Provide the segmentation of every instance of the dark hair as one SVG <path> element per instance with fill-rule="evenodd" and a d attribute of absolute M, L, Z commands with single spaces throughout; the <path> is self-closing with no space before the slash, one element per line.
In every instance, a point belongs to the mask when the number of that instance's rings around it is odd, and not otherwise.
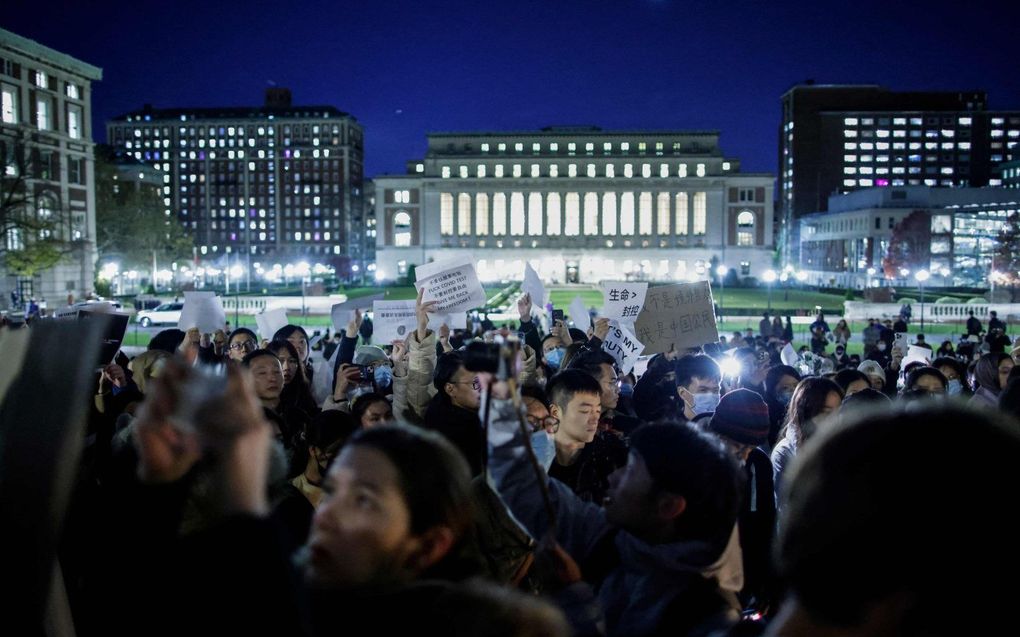
<path fill-rule="evenodd" d="M 258 336 L 250 329 L 243 327 L 238 327 L 233 330 L 230 333 L 227 340 L 228 344 L 232 341 L 235 336 L 241 334 L 249 336 L 257 345 L 259 342 Z"/>
<path fill-rule="evenodd" d="M 350 406 L 351 412 L 360 428 L 361 424 L 361 419 L 367 411 L 369 407 L 380 402 L 390 404 L 386 397 L 381 394 L 374 392 L 367 392 L 356 397 Z"/>
<path fill-rule="evenodd" d="M 433 384 L 442 400 L 449 402 L 450 398 L 445 389 L 446 384 L 452 382 L 453 377 L 463 365 L 463 358 L 460 352 L 456 351 L 452 351 L 443 353 L 438 357 L 436 367 L 434 371 Z"/>
<path fill-rule="evenodd" d="M 585 348 L 585 342 L 572 342 L 570 345 L 566 346 L 560 365 L 560 369 L 565 369 L 570 365 L 576 355 Z"/>
<path fill-rule="evenodd" d="M 161 331 L 151 338 L 147 347 L 148 350 L 159 350 L 174 354 L 186 336 L 185 332 L 179 329 L 172 328 Z"/>
<path fill-rule="evenodd" d="M 870 388 L 870 380 L 867 375 L 860 371 L 848 368 L 838 371 L 832 379 L 838 384 L 845 394 L 851 384 L 856 381 L 864 381 Z"/>
<path fill-rule="evenodd" d="M 304 373 L 304 367 L 296 349 L 293 344 L 286 340 L 273 340 L 267 345 L 266 349 L 278 355 L 280 350 L 284 349 L 298 361 L 298 372 L 292 381 L 292 384 L 296 382 L 301 384 L 307 386 L 307 380 Z"/>
<path fill-rule="evenodd" d="M 306 424 L 295 442 L 295 447 L 288 476 L 297 476 L 305 471 L 309 457 L 309 451 L 312 446 L 318 449 L 331 457 L 326 471 L 340 449 L 358 429 L 357 423 L 349 413 L 339 410 L 331 409 L 319 413 Z"/>
<path fill-rule="evenodd" d="M 251 361 L 259 357 L 266 356 L 271 357 L 279 363 L 279 359 L 275 352 L 271 351 L 268 349 L 257 349 L 251 352 L 250 352 L 243 357 L 241 364 L 245 367 L 250 367 Z"/>
<path fill-rule="evenodd" d="M 960 583 L 989 581 L 1020 566 L 1013 525 L 1001 523 L 1014 496 L 1015 461 L 1020 453 L 1020 432 L 993 412 L 973 410 L 950 404 L 909 409 L 895 407 L 863 415 L 822 431 L 801 452 L 781 497 L 785 501 L 776 548 L 778 572 L 808 616 L 817 622 L 838 627 L 860 626 L 875 606 L 892 598 L 900 600 L 895 632 L 906 636 L 1001 633 L 1001 616 L 987 609 L 1009 607 L 1014 595 L 1011 587 L 983 587 L 980 593 L 960 594 Z M 946 440 L 953 440 L 954 471 L 933 470 L 932 459 L 944 457 Z M 960 423 L 966 423 L 966 435 L 960 436 Z M 858 585 L 862 578 L 869 580 L 869 586 Z"/>
<path fill-rule="evenodd" d="M 306 342 L 306 344 L 310 341 L 307 332 L 301 327 L 297 325 L 289 324 L 282 327 L 275 332 L 271 340 L 287 340 L 296 332 L 300 333 Z M 306 361 L 301 360 L 300 362 L 303 366 Z M 310 347 L 308 350 L 308 354 L 310 357 Z"/>
<path fill-rule="evenodd" d="M 678 536 L 686 540 L 701 540 L 721 551 L 728 541 L 736 520 L 742 492 L 743 476 L 735 458 L 716 436 L 703 431 L 688 423 L 670 422 L 645 425 L 635 430 L 630 439 L 630 448 L 642 458 L 657 489 L 685 497 L 687 507 L 677 519 L 676 529 Z"/>
<path fill-rule="evenodd" d="M 787 414 L 787 418 L 783 430 L 780 434 L 780 438 L 785 436 L 787 430 L 792 430 L 798 447 L 813 434 L 813 428 L 809 425 L 810 420 L 822 412 L 829 393 L 836 393 L 842 402 L 844 393 L 841 387 L 833 381 L 825 378 L 817 377 L 807 377 L 800 381 L 794 391 Z"/>
<path fill-rule="evenodd" d="M 568 404 L 576 394 L 581 393 L 590 394 L 601 397 L 601 384 L 589 374 L 577 369 L 568 369 L 555 374 L 548 382 L 545 389 L 551 404 L 555 404 L 565 410 Z"/>
<path fill-rule="evenodd" d="M 522 398 L 531 398 L 540 402 L 548 408 L 550 402 L 546 392 L 540 385 L 533 383 L 529 383 L 521 386 L 521 394 Z"/>
<path fill-rule="evenodd" d="M 433 432 L 402 425 L 386 425 L 380 427 L 358 430 L 347 443 L 348 448 L 367 447 L 385 454 L 399 474 L 400 489 L 410 514 L 410 525 L 412 533 L 419 534 L 437 526 L 449 527 L 456 538 L 461 539 L 471 526 L 473 511 L 469 467 L 461 453 L 442 436 Z"/>
<path fill-rule="evenodd" d="M 676 387 L 686 387 L 695 378 L 712 379 L 721 380 L 721 372 L 718 363 L 707 355 L 700 354 L 691 356 L 682 356 L 674 362 Z"/>
<path fill-rule="evenodd" d="M 979 387 L 984 389 L 997 396 L 1002 389 L 999 383 L 998 368 L 1002 361 L 1011 357 L 1005 353 L 990 353 L 982 356 L 976 363 L 974 370 L 974 374 L 975 380 Z"/>
<path fill-rule="evenodd" d="M 570 361 L 566 369 L 576 369 L 587 373 L 597 380 L 601 380 L 602 370 L 602 365 L 605 364 L 615 368 L 615 360 L 612 356 L 600 349 L 601 350 L 588 350 L 582 353 L 575 355 Z"/>
<path fill-rule="evenodd" d="M 572 340 L 573 341 L 587 342 L 588 338 L 586 332 L 576 327 L 567 328 L 570 335 Z"/>
<path fill-rule="evenodd" d="M 862 410 L 873 409 L 877 407 L 888 406 L 891 402 L 890 398 L 885 394 L 869 387 L 844 398 L 839 411 L 841 417 L 850 414 L 855 414 Z"/>
<path fill-rule="evenodd" d="M 931 376 L 937 378 L 941 383 L 945 390 L 948 386 L 948 382 L 944 374 L 939 370 L 932 366 L 924 366 L 912 369 L 907 375 L 904 384 L 904 391 L 916 389 L 917 380 L 925 376 Z"/>
<path fill-rule="evenodd" d="M 781 379 L 786 376 L 793 377 L 799 383 L 801 379 L 801 374 L 793 367 L 785 364 L 775 366 L 769 369 L 764 380 L 766 399 L 770 396 L 774 396 L 776 387 Z"/>
<path fill-rule="evenodd" d="M 965 388 L 968 387 L 967 378 L 967 366 L 956 358 L 950 357 L 939 357 L 932 361 L 931 366 L 937 369 L 944 367 L 950 367 L 956 372 Z"/>

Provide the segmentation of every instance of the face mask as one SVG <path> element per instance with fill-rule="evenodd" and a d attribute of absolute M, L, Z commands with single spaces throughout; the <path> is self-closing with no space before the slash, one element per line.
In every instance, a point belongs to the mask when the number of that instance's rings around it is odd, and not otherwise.
<path fill-rule="evenodd" d="M 952 379 L 948 381 L 947 392 L 948 395 L 952 396 L 961 395 L 963 387 L 960 379 Z"/>
<path fill-rule="evenodd" d="M 878 351 L 883 351 L 886 349 L 886 345 L 884 343 L 880 343 L 877 347 Z"/>
<path fill-rule="evenodd" d="M 623 383 L 620 387 L 619 393 L 621 397 L 632 397 L 634 392 L 633 386 L 627 383 Z"/>
<path fill-rule="evenodd" d="M 776 394 L 776 399 L 778 403 L 784 406 L 788 406 L 792 400 L 792 392 L 780 392 Z"/>
<path fill-rule="evenodd" d="M 556 448 L 552 436 L 544 430 L 540 430 L 531 434 L 531 446 L 540 465 L 546 470 L 551 466 L 556 454 Z"/>
<path fill-rule="evenodd" d="M 553 369 L 559 369 L 563 359 L 565 352 L 564 348 L 557 347 L 545 353 L 546 364 Z"/>
<path fill-rule="evenodd" d="M 376 387 L 383 389 L 388 388 L 392 383 L 392 371 L 389 367 L 384 365 L 376 368 L 374 372 L 374 379 Z"/>
<path fill-rule="evenodd" d="M 715 411 L 721 399 L 720 393 L 698 393 L 693 395 L 693 404 L 691 408 L 694 413 L 698 414 Z"/>

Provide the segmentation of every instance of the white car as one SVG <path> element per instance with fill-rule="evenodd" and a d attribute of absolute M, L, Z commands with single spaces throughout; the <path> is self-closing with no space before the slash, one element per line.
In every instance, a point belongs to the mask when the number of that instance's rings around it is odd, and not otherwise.
<path fill-rule="evenodd" d="M 175 303 L 165 303 L 160 305 L 153 309 L 139 311 L 136 315 L 136 320 L 141 326 L 146 327 L 156 324 L 178 324 L 183 306 L 182 302 Z"/>

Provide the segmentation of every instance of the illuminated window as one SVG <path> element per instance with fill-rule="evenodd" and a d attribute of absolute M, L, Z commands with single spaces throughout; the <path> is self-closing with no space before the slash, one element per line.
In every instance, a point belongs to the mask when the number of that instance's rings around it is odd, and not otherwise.
<path fill-rule="evenodd" d="M 589 236 L 598 235 L 599 228 L 598 225 L 598 198 L 596 193 L 586 193 L 584 196 L 584 217 L 583 230 L 585 235 Z"/>
<path fill-rule="evenodd" d="M 2 85 L 2 119 L 3 123 L 14 124 L 18 123 L 18 92 L 16 87 L 6 85 Z"/>
<path fill-rule="evenodd" d="M 530 176 L 535 178 L 540 176 L 540 168 L 539 164 L 531 164 L 530 169 Z"/>
<path fill-rule="evenodd" d="M 441 235 L 446 236 L 452 236 L 454 233 L 454 220 L 453 197 L 451 193 L 441 193 L 440 198 L 440 215 Z"/>
<path fill-rule="evenodd" d="M 706 169 L 705 164 L 699 163 L 696 167 L 696 175 L 699 177 L 704 177 L 706 173 Z"/>
<path fill-rule="evenodd" d="M 497 164 L 494 169 L 494 176 L 501 179 L 504 175 L 504 166 L 501 164 Z"/>
<path fill-rule="evenodd" d="M 604 142 L 603 145 L 603 152 L 607 154 L 609 154 L 612 150 L 612 143 L 610 142 Z"/>
<path fill-rule="evenodd" d="M 642 164 L 642 173 L 641 173 L 643 178 L 647 178 L 651 177 L 651 165 L 647 163 Z"/>
<path fill-rule="evenodd" d="M 606 178 L 615 178 L 615 168 L 614 164 L 606 164 L 605 173 Z"/>
<path fill-rule="evenodd" d="M 467 178 L 469 173 L 468 172 L 468 167 L 462 164 L 459 168 L 459 174 L 460 178 Z"/>
<path fill-rule="evenodd" d="M 647 146 L 646 142 L 639 142 L 638 145 L 638 152 L 642 154 L 646 153 L 647 147 Z"/>
<path fill-rule="evenodd" d="M 525 220 L 524 197 L 522 192 L 515 192 L 511 194 L 510 207 L 510 233 L 514 236 L 523 236 L 525 232 Z"/>
<path fill-rule="evenodd" d="M 554 178 L 559 176 L 558 175 L 558 166 L 557 164 L 553 164 L 549 166 L 549 176 Z"/>
<path fill-rule="evenodd" d="M 664 235 L 670 233 L 670 197 L 669 193 L 663 192 L 657 195 L 657 226 L 656 233 Z"/>
<path fill-rule="evenodd" d="M 489 198 L 488 194 L 482 193 L 475 194 L 475 235 L 482 236 L 488 235 L 489 231 Z"/>
<path fill-rule="evenodd" d="M 620 147 L 621 151 L 625 152 L 629 151 L 630 147 L 630 146 L 629 142 L 621 142 Z"/>
<path fill-rule="evenodd" d="M 36 71 L 34 74 L 34 82 L 36 86 L 43 88 L 47 88 L 48 80 L 46 73 L 42 71 Z"/>
<path fill-rule="evenodd" d="M 648 235 L 652 234 L 652 222 L 653 218 L 652 211 L 652 194 L 649 192 L 641 192 L 639 198 L 639 207 L 638 211 L 639 231 L 639 235 Z"/>
<path fill-rule="evenodd" d="M 594 149 L 594 143 L 590 142 L 589 142 L 585 144 L 585 149 L 586 153 L 590 154 L 593 153 Z"/>
<path fill-rule="evenodd" d="M 742 246 L 749 246 L 753 245 L 753 238 L 755 222 L 755 215 L 751 212 L 746 210 L 739 213 L 737 217 L 737 245 Z"/>
<path fill-rule="evenodd" d="M 573 156 L 576 152 L 576 143 L 572 142 L 568 142 L 568 154 Z"/>
<path fill-rule="evenodd" d="M 411 245 L 411 217 L 407 212 L 401 211 L 394 215 L 393 221 L 394 235 L 394 245 L 397 247 L 407 247 Z"/>
<path fill-rule="evenodd" d="M 81 109 L 77 106 L 72 106 L 68 108 L 67 117 L 68 134 L 71 139 L 81 139 Z"/>
<path fill-rule="evenodd" d="M 542 209 L 542 197 L 541 193 L 533 193 L 528 194 L 528 220 L 527 224 L 528 234 L 532 236 L 541 236 L 543 228 Z"/>
<path fill-rule="evenodd" d="M 858 121 L 857 118 L 845 118 L 844 121 L 844 125 L 847 126 L 854 126 L 858 125 Z"/>
<path fill-rule="evenodd" d="M 512 177 L 518 178 L 522 176 L 522 164 L 512 164 Z"/>
<path fill-rule="evenodd" d="M 705 192 L 697 192 L 694 194 L 693 209 L 693 235 L 702 235 L 706 234 L 707 215 L 707 197 Z"/>
<path fill-rule="evenodd" d="M 490 151 L 490 144 L 488 143 L 482 143 L 480 147 L 481 148 L 481 152 L 485 152 L 486 153 Z"/>
<path fill-rule="evenodd" d="M 616 194 L 611 192 L 603 193 L 602 200 L 602 235 L 615 235 L 617 230 Z"/>
<path fill-rule="evenodd" d="M 688 173 L 687 164 L 683 163 L 678 165 L 678 177 L 687 177 Z"/>
<path fill-rule="evenodd" d="M 565 212 L 564 235 L 569 236 L 578 236 L 580 233 L 580 199 L 578 193 L 566 193 Z"/>
<path fill-rule="evenodd" d="M 576 177 L 577 175 L 577 165 L 572 163 L 568 165 L 568 177 Z"/>
<path fill-rule="evenodd" d="M 689 198 L 687 193 L 677 193 L 675 196 L 675 231 L 677 235 L 688 235 Z"/>
<path fill-rule="evenodd" d="M 535 142 L 537 143 L 532 143 L 532 151 L 535 155 L 536 154 L 540 153 L 541 145 L 542 144 Z"/>
<path fill-rule="evenodd" d="M 561 234 L 561 199 L 559 193 L 549 193 L 547 196 L 546 205 L 547 235 L 553 236 L 557 236 Z"/>
<path fill-rule="evenodd" d="M 507 147 L 506 143 L 499 143 L 497 147 L 499 153 L 500 152 L 505 152 L 507 148 Z"/>
<path fill-rule="evenodd" d="M 668 164 L 661 164 L 660 166 L 659 177 L 664 178 L 669 177 L 669 168 Z"/>
<path fill-rule="evenodd" d="M 624 165 L 624 176 L 628 178 L 634 177 L 633 176 L 633 165 L 628 163 Z"/>
<path fill-rule="evenodd" d="M 515 143 L 514 147 L 515 151 L 519 153 L 523 152 L 523 143 Z"/>
<path fill-rule="evenodd" d="M 848 138 L 853 138 L 857 137 L 857 132 L 856 130 L 852 130 L 846 129 L 848 130 L 844 130 L 844 136 Z"/>
<path fill-rule="evenodd" d="M 626 192 L 621 194 L 620 211 L 620 235 L 634 235 L 635 231 L 635 204 L 633 192 Z"/>
<path fill-rule="evenodd" d="M 441 169 L 441 177 L 444 178 L 450 178 L 451 174 L 451 168 L 448 166 L 443 166 Z"/>
<path fill-rule="evenodd" d="M 36 122 L 38 130 L 48 130 L 50 127 L 50 115 L 49 102 L 48 98 L 38 98 L 36 104 L 37 104 L 36 115 Z"/>
<path fill-rule="evenodd" d="M 483 164 L 479 164 L 476 168 L 476 175 L 478 178 L 482 178 L 486 177 L 486 166 Z"/>
<path fill-rule="evenodd" d="M 549 144 L 549 148 L 550 152 L 554 152 L 552 153 L 558 152 L 558 143 L 554 142 L 553 142 Z"/>
<path fill-rule="evenodd" d="M 506 197 L 504 193 L 497 193 L 493 195 L 493 235 L 500 236 L 506 235 L 507 231 L 506 206 Z"/>

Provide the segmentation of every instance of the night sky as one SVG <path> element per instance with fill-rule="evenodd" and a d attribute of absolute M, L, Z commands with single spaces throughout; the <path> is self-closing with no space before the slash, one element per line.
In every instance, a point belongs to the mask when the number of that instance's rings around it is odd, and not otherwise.
<path fill-rule="evenodd" d="M 366 174 L 403 173 L 405 161 L 423 155 L 427 131 L 534 129 L 550 125 L 596 125 L 608 129 L 717 129 L 725 154 L 743 160 L 742 170 L 775 173 L 779 96 L 792 85 L 812 77 L 819 83 L 875 83 L 897 90 L 986 90 L 991 109 L 1020 109 L 1020 87 L 1015 38 L 1020 10 L 1014 2 L 766 2 L 698 2 L 674 0 L 579 0 L 442 2 L 373 0 L 353 2 L 50 1 L 6 0 L 0 26 L 103 68 L 105 80 L 93 86 L 94 137 L 102 142 L 107 119 L 150 103 L 157 107 L 260 104 L 269 83 L 292 88 L 295 105 L 331 104 L 356 116 L 366 129 Z"/>

